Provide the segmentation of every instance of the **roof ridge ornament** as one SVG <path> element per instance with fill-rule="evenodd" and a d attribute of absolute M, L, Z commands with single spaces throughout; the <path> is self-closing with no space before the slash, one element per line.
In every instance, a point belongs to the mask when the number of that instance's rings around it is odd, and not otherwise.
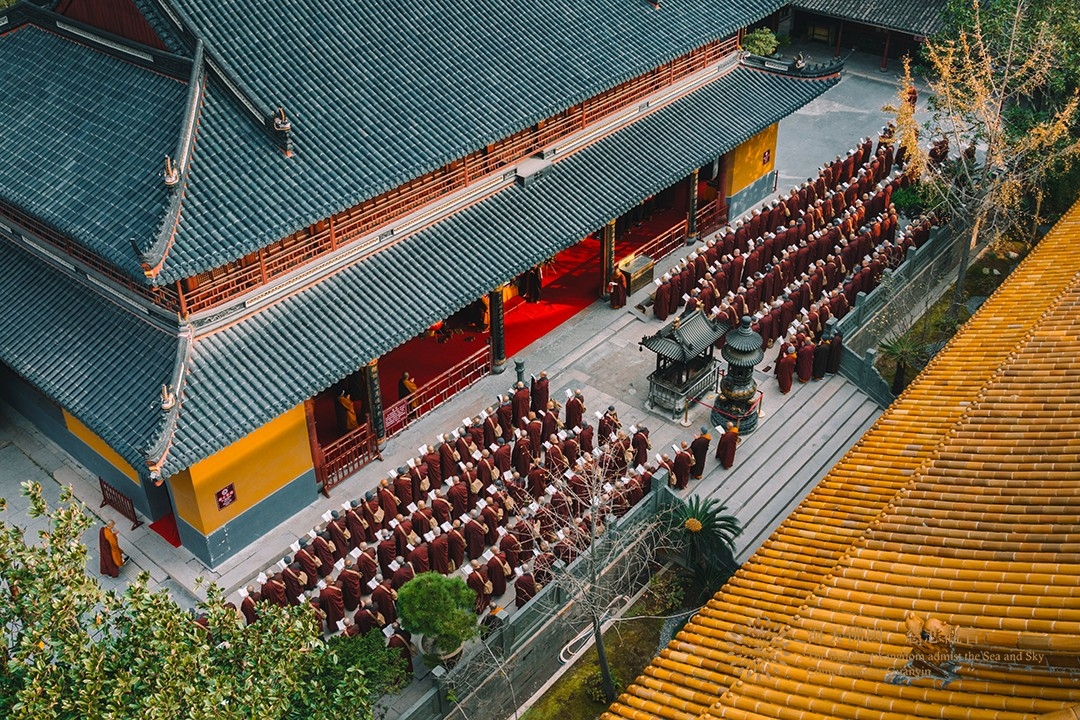
<path fill-rule="evenodd" d="M 278 135 L 279 142 L 287 157 L 292 157 L 293 153 L 293 146 L 291 136 L 292 125 L 285 113 L 283 107 L 279 106 L 272 119 L 272 128 Z"/>
<path fill-rule="evenodd" d="M 174 164 L 170 156 L 166 154 L 163 175 L 164 182 L 167 188 L 172 189 L 176 188 L 180 182 L 180 170 L 178 165 Z"/>
<path fill-rule="evenodd" d="M 162 411 L 167 412 L 171 410 L 176 404 L 176 396 L 169 384 L 163 384 L 161 387 L 161 407 Z"/>

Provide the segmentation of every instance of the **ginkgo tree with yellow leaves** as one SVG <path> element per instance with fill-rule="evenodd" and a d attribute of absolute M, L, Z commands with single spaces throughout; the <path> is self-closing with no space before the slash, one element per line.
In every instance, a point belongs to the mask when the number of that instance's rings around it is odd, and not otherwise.
<path fill-rule="evenodd" d="M 1055 91 L 1062 59 L 1076 53 L 1069 28 L 1051 22 L 1046 0 L 999 0 L 976 2 L 957 8 L 949 31 L 925 43 L 924 52 L 931 119 L 920 128 L 907 98 L 913 83 L 908 64 L 901 80 L 900 103 L 887 109 L 895 111 L 898 138 L 909 154 L 908 172 L 920 181 L 939 209 L 950 216 L 960 244 L 960 265 L 953 300 L 955 307 L 963 302 L 963 281 L 973 247 L 1009 235 L 1030 241 L 1042 211 L 1047 177 L 1067 171 L 1080 153 L 1075 88 L 1066 93 Z M 939 162 L 926 162 L 925 147 L 941 139 L 948 141 L 949 157 Z"/>
<path fill-rule="evenodd" d="M 401 657 L 384 647 L 382 634 L 323 640 L 310 606 L 278 607 L 261 604 L 258 622 L 246 627 L 237 610 L 224 604 L 221 590 L 212 586 L 200 610 L 205 616 L 205 627 L 164 592 L 150 592 L 144 573 L 122 593 L 104 590 L 85 570 L 89 552 L 80 539 L 94 522 L 67 488 L 56 507 L 49 508 L 38 484 L 24 483 L 32 517 L 47 518 L 47 529 L 28 539 L 20 528 L 0 521 L 0 643 L 0 716 L 13 720 L 138 718 L 142 720 L 274 718 L 372 718 L 374 702 L 385 692 L 396 689 L 401 681 Z"/>

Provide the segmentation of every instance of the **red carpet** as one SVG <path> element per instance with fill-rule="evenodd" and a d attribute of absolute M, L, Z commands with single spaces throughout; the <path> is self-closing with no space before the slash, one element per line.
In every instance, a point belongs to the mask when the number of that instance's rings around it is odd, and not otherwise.
<path fill-rule="evenodd" d="M 150 528 L 160 535 L 174 547 L 181 547 L 181 541 L 174 515 L 170 513 L 156 521 L 150 523 Z"/>
<path fill-rule="evenodd" d="M 505 345 L 508 360 L 525 348 L 598 300 L 600 276 L 600 241 L 598 236 L 590 236 L 575 245 L 557 254 L 544 269 L 541 302 L 530 303 L 519 297 L 512 297 L 505 305 Z M 412 339 L 379 358 L 380 382 L 384 406 L 398 401 L 398 382 L 403 372 L 408 372 L 421 387 L 476 352 L 488 347 L 488 331 L 475 331 L 456 317 L 447 320 L 446 327 L 455 326 L 453 333 L 441 338 L 425 335 Z M 632 253 L 644 243 L 678 222 L 678 210 L 665 210 L 657 213 L 637 226 L 627 228 L 617 239 L 615 250 L 616 262 Z M 338 437 L 333 397 L 327 394 L 316 398 L 315 407 L 316 427 L 320 442 L 324 444 Z"/>

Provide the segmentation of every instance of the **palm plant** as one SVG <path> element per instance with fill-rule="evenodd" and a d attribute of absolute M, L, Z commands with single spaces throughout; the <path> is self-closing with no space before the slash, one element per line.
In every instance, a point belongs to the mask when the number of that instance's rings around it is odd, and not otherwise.
<path fill-rule="evenodd" d="M 677 507 L 673 514 L 672 529 L 674 535 L 680 539 L 685 553 L 684 561 L 686 566 L 695 572 L 701 578 L 709 577 L 719 571 L 726 570 L 736 549 L 735 540 L 742 532 L 741 522 L 734 516 L 726 513 L 727 507 L 713 498 L 703 499 L 698 496 L 691 496 L 685 504 Z"/>
<path fill-rule="evenodd" d="M 891 390 L 894 395 L 899 395 L 907 385 L 907 369 L 912 368 L 917 368 L 922 360 L 924 349 L 923 344 L 908 334 L 895 336 L 882 342 L 878 347 L 883 357 L 895 362 L 896 370 Z"/>

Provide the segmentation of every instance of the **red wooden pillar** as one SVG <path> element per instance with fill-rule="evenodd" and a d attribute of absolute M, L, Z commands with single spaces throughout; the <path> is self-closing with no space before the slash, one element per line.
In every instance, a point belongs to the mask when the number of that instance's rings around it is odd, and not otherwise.
<path fill-rule="evenodd" d="M 838 58 L 840 54 L 841 41 L 844 28 L 844 21 L 845 20 L 841 19 L 838 31 L 836 44 L 834 54 L 834 58 Z"/>
<path fill-rule="evenodd" d="M 317 481 L 323 494 L 329 497 L 329 493 L 325 480 L 325 457 L 318 441 L 314 412 L 314 398 L 309 398 L 304 402 L 305 414 L 314 469 Z"/>
<path fill-rule="evenodd" d="M 881 72 L 885 72 L 887 69 L 888 56 L 891 37 L 891 31 L 887 29 L 886 34 L 885 45 L 882 57 L 880 69 Z"/>
<path fill-rule="evenodd" d="M 730 152 L 720 156 L 718 161 L 717 180 L 717 199 L 719 218 L 719 222 L 726 224 L 728 221 L 728 210 L 729 190 Z"/>

